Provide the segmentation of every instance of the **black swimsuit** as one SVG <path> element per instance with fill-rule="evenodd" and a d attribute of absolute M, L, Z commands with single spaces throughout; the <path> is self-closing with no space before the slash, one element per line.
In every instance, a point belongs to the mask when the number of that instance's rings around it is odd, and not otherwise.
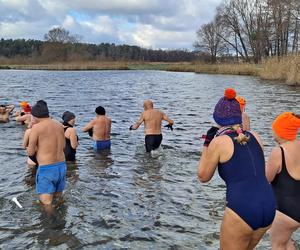
<path fill-rule="evenodd" d="M 287 170 L 286 165 L 284 152 L 282 147 L 280 147 L 282 156 L 282 169 L 280 173 L 276 175 L 274 179 L 271 184 L 276 197 L 277 203 L 277 210 L 283 213 L 299 223 L 300 223 L 300 180 L 296 180 L 292 177 L 290 175 Z"/>
<path fill-rule="evenodd" d="M 75 154 L 76 156 L 76 149 L 73 149 L 71 145 L 70 139 L 66 138 L 65 137 L 66 143 L 66 145 L 64 150 L 66 161 L 75 161 L 76 159 Z M 67 126 L 63 128 L 65 132 L 69 127 L 73 127 L 71 125 L 64 123 L 63 125 Z M 77 135 L 77 139 L 78 141 L 78 137 Z"/>

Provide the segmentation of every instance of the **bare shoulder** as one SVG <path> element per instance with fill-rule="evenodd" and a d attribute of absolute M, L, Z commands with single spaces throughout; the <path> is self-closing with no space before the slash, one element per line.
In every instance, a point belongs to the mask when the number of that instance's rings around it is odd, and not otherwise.
<path fill-rule="evenodd" d="M 264 144 L 262 139 L 258 133 L 254 131 L 249 131 L 249 133 L 251 133 L 255 138 L 261 146 L 263 149 L 263 144 Z"/>

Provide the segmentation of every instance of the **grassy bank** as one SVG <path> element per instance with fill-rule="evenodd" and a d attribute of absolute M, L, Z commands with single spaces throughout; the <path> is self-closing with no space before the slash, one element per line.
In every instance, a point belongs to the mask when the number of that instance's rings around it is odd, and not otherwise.
<path fill-rule="evenodd" d="M 179 72 L 189 72 L 215 74 L 222 74 L 245 75 L 257 76 L 267 80 L 277 80 L 291 84 L 300 84 L 300 56 L 289 56 L 278 59 L 277 57 L 269 59 L 260 64 L 247 64 L 243 63 L 237 64 L 204 64 L 192 62 L 169 63 L 159 62 L 118 62 L 110 61 L 106 62 L 100 61 L 92 61 L 74 62 L 62 63 L 40 64 L 21 63 L 17 64 L 5 64 L 0 61 L 0 69 L 20 69 L 43 70 L 159 70 Z"/>
<path fill-rule="evenodd" d="M 127 70 L 129 69 L 128 64 L 127 62 L 101 62 L 91 61 L 89 62 L 74 62 L 62 63 L 40 64 L 22 64 L 4 65 L 0 65 L 0 69 L 12 69 L 33 70 Z"/>

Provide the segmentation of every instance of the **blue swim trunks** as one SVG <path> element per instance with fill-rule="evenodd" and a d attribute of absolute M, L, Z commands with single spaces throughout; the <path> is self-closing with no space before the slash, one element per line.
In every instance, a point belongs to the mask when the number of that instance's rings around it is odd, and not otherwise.
<path fill-rule="evenodd" d="M 66 178 L 66 162 L 59 162 L 52 164 L 39 166 L 36 175 L 36 192 L 39 194 L 51 194 L 57 192 L 61 192 L 64 190 Z"/>
<path fill-rule="evenodd" d="M 105 140 L 103 141 L 94 141 L 93 148 L 94 150 L 98 150 L 109 149 L 111 146 L 111 141 L 109 140 Z"/>

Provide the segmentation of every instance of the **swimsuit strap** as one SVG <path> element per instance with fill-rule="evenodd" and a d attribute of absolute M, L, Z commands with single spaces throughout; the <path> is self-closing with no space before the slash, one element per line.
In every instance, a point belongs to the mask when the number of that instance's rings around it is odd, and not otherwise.
<path fill-rule="evenodd" d="M 282 170 L 286 169 L 285 155 L 284 152 L 283 148 L 280 146 L 282 158 L 282 167 L 281 165 L 282 169 Z"/>

